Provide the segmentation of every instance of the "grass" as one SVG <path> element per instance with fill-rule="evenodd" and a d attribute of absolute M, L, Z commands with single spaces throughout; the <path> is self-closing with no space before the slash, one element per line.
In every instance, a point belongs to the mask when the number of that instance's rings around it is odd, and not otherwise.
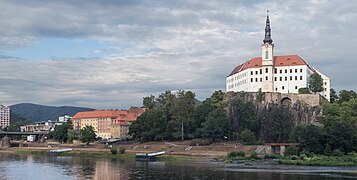
<path fill-rule="evenodd" d="M 157 159 L 160 161 L 183 161 L 192 160 L 193 158 L 185 156 L 175 155 L 160 155 L 162 156 L 158 156 Z"/>
<path fill-rule="evenodd" d="M 315 156 L 309 158 L 307 157 L 300 157 L 296 158 L 295 156 L 286 157 L 279 159 L 279 163 L 281 164 L 288 165 L 296 165 L 315 166 L 357 166 L 357 156 L 355 155 L 335 156 L 315 155 Z"/>

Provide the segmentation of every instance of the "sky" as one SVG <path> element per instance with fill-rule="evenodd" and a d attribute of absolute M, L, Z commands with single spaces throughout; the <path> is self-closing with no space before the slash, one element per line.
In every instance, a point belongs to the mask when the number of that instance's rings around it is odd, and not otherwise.
<path fill-rule="evenodd" d="M 225 90 L 225 78 L 236 66 L 251 58 L 260 56 L 267 8 L 269 12 L 274 46 L 274 55 L 299 55 L 312 66 L 331 78 L 332 88 L 338 91 L 344 89 L 356 91 L 357 55 L 357 1 L 337 0 L 293 1 L 285 0 L 277 1 L 195 0 L 179 0 L 175 1 L 157 0 L 93 0 L 79 1 L 69 0 L 47 1 L 25 0 L 0 0 L 0 104 L 10 105 L 20 103 L 32 103 L 57 106 L 79 106 L 100 109 L 123 109 L 133 106 L 141 106 L 143 96 L 157 95 L 165 91 L 189 90 L 194 92 L 198 101 L 207 98 L 216 90 Z"/>

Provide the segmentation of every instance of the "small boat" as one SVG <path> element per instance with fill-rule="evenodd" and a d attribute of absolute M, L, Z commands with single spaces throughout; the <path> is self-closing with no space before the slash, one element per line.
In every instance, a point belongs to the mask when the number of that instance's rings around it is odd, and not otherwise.
<path fill-rule="evenodd" d="M 72 151 L 73 150 L 69 148 L 66 148 L 62 149 L 57 149 L 46 151 L 49 153 L 47 154 L 53 155 L 57 155 L 61 153 L 66 152 Z"/>
<path fill-rule="evenodd" d="M 145 153 L 136 153 L 135 159 L 138 161 L 156 161 L 157 159 L 156 155 L 157 156 L 164 154 L 165 154 L 165 151 L 159 151 L 161 152 Z"/>

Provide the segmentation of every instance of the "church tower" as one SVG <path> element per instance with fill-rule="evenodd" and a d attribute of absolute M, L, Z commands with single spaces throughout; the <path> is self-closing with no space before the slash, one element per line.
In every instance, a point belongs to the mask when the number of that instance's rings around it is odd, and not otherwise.
<path fill-rule="evenodd" d="M 264 92 L 274 92 L 274 76 L 273 78 L 274 73 L 274 69 L 273 64 L 274 66 L 273 60 L 274 62 L 273 55 L 273 50 L 274 46 L 273 41 L 271 38 L 271 31 L 269 17 L 269 11 L 267 11 L 267 16 L 265 30 L 265 37 L 263 41 L 262 50 L 262 81 L 262 87 L 261 91 Z"/>

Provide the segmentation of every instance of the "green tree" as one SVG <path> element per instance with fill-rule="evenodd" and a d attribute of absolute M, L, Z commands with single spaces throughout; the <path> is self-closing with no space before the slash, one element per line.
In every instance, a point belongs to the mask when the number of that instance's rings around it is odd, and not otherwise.
<path fill-rule="evenodd" d="M 293 124 L 290 112 L 286 107 L 275 105 L 273 105 L 266 115 L 265 127 L 264 128 L 265 141 L 272 142 L 284 142 L 288 140 L 289 140 L 289 136 L 293 128 Z"/>
<path fill-rule="evenodd" d="M 338 99 L 338 97 L 335 90 L 332 88 L 330 90 L 330 102 L 333 103 L 337 101 Z"/>
<path fill-rule="evenodd" d="M 96 139 L 96 135 L 94 131 L 94 128 L 91 126 L 86 125 L 85 127 L 80 130 L 80 135 L 79 140 L 84 143 L 89 144 L 91 142 L 95 141 Z"/>
<path fill-rule="evenodd" d="M 306 125 L 302 124 L 295 127 L 293 135 L 294 140 L 299 143 L 299 150 L 301 151 L 305 151 L 317 153 L 321 153 L 324 151 L 325 147 L 325 136 L 324 132 L 322 128 L 314 125 Z"/>
<path fill-rule="evenodd" d="M 321 76 L 316 72 L 312 74 L 311 74 L 309 78 L 309 87 L 310 91 L 314 92 L 315 93 L 323 91 L 323 80 Z"/>
<path fill-rule="evenodd" d="M 143 100 L 143 106 L 148 109 L 153 109 L 155 106 L 155 96 L 151 95 L 147 97 L 144 97 Z"/>
<path fill-rule="evenodd" d="M 357 98 L 357 94 L 352 90 L 349 91 L 345 90 L 341 90 L 339 93 L 339 97 L 337 103 L 340 103 L 347 102 L 351 99 Z"/>
<path fill-rule="evenodd" d="M 308 88 L 304 87 L 306 88 L 299 88 L 298 93 L 301 94 L 311 94 L 311 93 Z"/>
<path fill-rule="evenodd" d="M 50 137 L 51 137 L 56 140 L 63 143 L 67 142 L 68 138 L 68 131 L 69 129 L 73 129 L 73 124 L 72 126 L 71 122 L 67 122 L 69 123 L 64 123 L 61 125 L 59 125 L 55 126 L 54 131 L 51 131 L 50 133 Z"/>
<path fill-rule="evenodd" d="M 69 143 L 73 143 L 73 140 L 77 140 L 79 137 L 78 133 L 74 130 L 72 129 L 68 129 L 67 134 L 67 142 Z"/>
<path fill-rule="evenodd" d="M 357 151 L 357 128 L 350 123 L 345 121 L 336 121 L 338 122 L 333 122 L 330 126 L 326 126 L 325 130 L 326 132 L 326 143 L 330 146 L 332 151 L 335 150 L 339 150 L 345 153 L 351 152 L 353 151 Z"/>
<path fill-rule="evenodd" d="M 252 144 L 256 143 L 256 138 L 254 132 L 250 131 L 252 130 L 244 129 L 240 134 L 240 139 L 246 144 Z"/>
<path fill-rule="evenodd" d="M 229 129 L 229 124 L 224 111 L 222 108 L 219 108 L 215 109 L 211 112 L 208 115 L 205 122 L 202 123 L 202 129 L 201 127 L 199 131 L 201 131 L 202 137 L 207 138 L 212 138 L 214 142 L 215 141 L 218 139 L 225 139 L 225 137 L 228 137 Z"/>

